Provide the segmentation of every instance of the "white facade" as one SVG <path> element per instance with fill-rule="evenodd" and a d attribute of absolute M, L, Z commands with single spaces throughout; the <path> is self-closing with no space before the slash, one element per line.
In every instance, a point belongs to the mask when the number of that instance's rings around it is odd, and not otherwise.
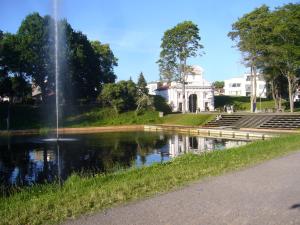
<path fill-rule="evenodd" d="M 222 143 L 222 141 L 218 142 L 219 141 L 210 138 L 206 138 L 199 136 L 193 136 L 195 137 L 182 135 L 178 134 L 180 135 L 175 135 L 170 138 L 168 143 L 169 147 L 169 156 L 173 158 L 185 153 L 191 152 L 192 153 L 202 153 L 206 152 L 213 151 L 219 148 L 219 144 L 224 145 L 225 148 L 230 148 L 243 145 L 247 143 L 244 141 L 231 141 L 229 140 L 225 142 L 227 143 Z"/>
<path fill-rule="evenodd" d="M 182 84 L 177 82 L 171 82 L 171 84 L 165 84 L 159 87 L 154 91 L 155 95 L 159 95 L 165 98 L 168 104 L 172 107 L 172 111 L 182 111 L 184 106 L 187 113 L 188 112 L 214 111 L 214 91 L 212 85 L 207 81 L 203 77 L 203 69 L 199 66 L 193 66 L 193 74 L 187 75 L 185 89 L 185 97 L 186 103 L 183 107 L 183 101 Z M 153 82 L 148 84 L 149 93 L 151 93 L 154 87 Z"/>
<path fill-rule="evenodd" d="M 158 82 L 151 82 L 149 83 L 148 83 L 146 87 L 148 88 L 148 93 L 151 95 L 156 95 L 156 92 L 155 92 L 158 87 Z"/>
<path fill-rule="evenodd" d="M 296 91 L 294 95 L 294 102 L 300 102 L 300 86 Z"/>
<path fill-rule="evenodd" d="M 225 95 L 234 96 L 251 96 L 251 78 L 250 74 L 246 74 L 240 77 L 237 77 L 226 80 L 224 82 Z M 263 78 L 262 75 L 258 75 L 256 79 L 256 96 L 258 97 L 267 98 L 266 82 Z"/>

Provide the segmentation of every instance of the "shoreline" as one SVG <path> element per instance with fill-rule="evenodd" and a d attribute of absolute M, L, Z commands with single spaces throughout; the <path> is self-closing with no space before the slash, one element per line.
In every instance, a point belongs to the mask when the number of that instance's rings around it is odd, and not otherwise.
<path fill-rule="evenodd" d="M 89 127 L 71 127 L 59 128 L 59 134 L 79 134 L 94 133 L 115 132 L 138 131 L 173 131 L 183 133 L 195 134 L 204 136 L 208 137 L 229 138 L 234 138 L 237 136 L 256 137 L 260 139 L 268 138 L 276 136 L 282 134 L 296 134 L 300 133 L 299 130 L 273 129 L 262 129 L 248 128 L 232 129 L 228 127 L 213 128 L 198 126 L 177 125 L 169 124 L 147 124 L 143 125 L 129 125 L 111 126 Z M 0 132 L 0 136 L 15 135 L 36 135 L 46 133 L 52 133 L 56 132 L 54 128 L 49 129 L 47 128 L 42 128 L 40 129 L 33 129 L 11 130 L 10 131 L 2 130 Z"/>

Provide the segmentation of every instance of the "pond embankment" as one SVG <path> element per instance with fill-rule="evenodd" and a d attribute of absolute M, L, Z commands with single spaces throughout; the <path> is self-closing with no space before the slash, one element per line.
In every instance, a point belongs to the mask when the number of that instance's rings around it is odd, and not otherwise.
<path fill-rule="evenodd" d="M 169 131 L 181 133 L 186 133 L 190 134 L 199 135 L 206 137 L 224 138 L 231 139 L 239 139 L 237 138 L 256 140 L 267 139 L 276 136 L 280 134 L 296 134 L 300 132 L 299 130 L 272 129 L 260 129 L 250 128 L 232 129 L 227 127 L 213 128 L 209 128 L 198 126 L 177 125 L 171 124 L 159 124 L 155 125 L 149 124 L 151 125 L 129 125 L 111 126 L 89 127 L 71 127 L 59 128 L 59 134 L 76 134 L 91 133 L 114 132 L 139 131 Z M 25 135 L 42 134 L 53 133 L 57 131 L 54 129 L 26 129 L 20 130 L 0 131 L 0 136 L 7 135 Z"/>

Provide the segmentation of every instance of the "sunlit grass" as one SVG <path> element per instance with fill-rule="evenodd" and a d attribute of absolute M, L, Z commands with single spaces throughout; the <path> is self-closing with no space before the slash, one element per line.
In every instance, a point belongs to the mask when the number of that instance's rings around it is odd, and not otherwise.
<path fill-rule="evenodd" d="M 215 115 L 209 114 L 168 114 L 170 115 L 166 115 L 163 119 L 163 123 L 165 124 L 180 125 L 194 126 L 198 126 L 202 125 L 211 120 L 215 117 Z"/>
<path fill-rule="evenodd" d="M 92 213 L 98 211 L 126 202 L 151 196 L 164 192 L 169 191 L 175 188 L 206 177 L 220 175 L 226 172 L 235 170 L 256 164 L 265 160 L 275 158 L 300 149 L 300 135 L 289 135 L 265 141 L 260 141 L 236 148 L 222 151 L 217 151 L 200 155 L 196 155 L 188 154 L 177 158 L 169 162 L 161 164 L 157 164 L 147 167 L 131 169 L 108 174 L 102 174 L 91 177 L 81 177 L 78 175 L 72 175 L 61 187 L 57 184 L 41 185 L 25 189 L 8 197 L 0 199 L 0 224 L 41 224 L 48 223 L 53 224 L 58 223 L 68 218 L 74 218 L 84 213 Z"/>

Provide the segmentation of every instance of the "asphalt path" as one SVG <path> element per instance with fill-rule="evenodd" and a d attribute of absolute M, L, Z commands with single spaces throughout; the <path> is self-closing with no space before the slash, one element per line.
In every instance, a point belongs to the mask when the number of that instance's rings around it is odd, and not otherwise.
<path fill-rule="evenodd" d="M 272 160 L 251 168 L 204 180 L 175 191 L 144 200 L 113 208 L 91 216 L 84 216 L 76 220 L 67 221 L 65 224 L 72 225 L 91 224 L 116 225 L 120 224 L 125 225 L 140 225 L 145 224 L 162 225 L 207 225 L 212 224 L 221 225 L 225 224 L 236 225 L 282 225 L 295 224 L 300 225 L 300 151 L 282 158 Z"/>

